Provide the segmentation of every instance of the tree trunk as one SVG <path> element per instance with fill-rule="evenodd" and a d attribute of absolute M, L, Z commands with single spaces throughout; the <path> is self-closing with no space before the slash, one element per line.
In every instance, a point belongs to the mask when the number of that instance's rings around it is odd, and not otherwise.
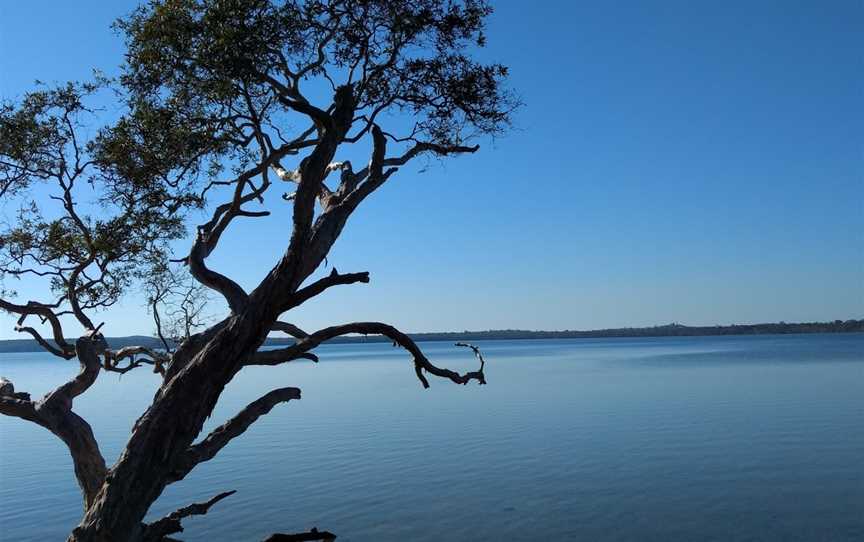
<path fill-rule="evenodd" d="M 140 540 L 143 533 L 143 520 L 149 508 L 169 482 L 179 460 L 200 432 L 224 387 L 238 370 L 241 361 L 254 352 L 263 341 L 270 324 L 258 311 L 245 310 L 243 314 L 230 317 L 226 325 L 210 340 L 203 347 L 180 372 L 160 389 L 152 405 L 136 423 L 124 452 L 109 472 L 102 487 L 81 521 L 68 538 L 68 542 L 134 542 Z"/>

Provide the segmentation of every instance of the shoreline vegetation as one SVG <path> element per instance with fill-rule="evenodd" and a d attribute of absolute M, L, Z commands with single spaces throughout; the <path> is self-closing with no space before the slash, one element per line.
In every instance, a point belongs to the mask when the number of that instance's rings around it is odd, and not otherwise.
<path fill-rule="evenodd" d="M 590 330 L 536 331 L 512 329 L 502 330 L 448 332 L 432 332 L 408 334 L 416 342 L 441 341 L 502 340 L 531 339 L 617 338 L 700 336 L 791 334 L 835 333 L 864 332 L 864 318 L 828 322 L 737 324 L 722 326 L 688 326 L 677 323 L 647 327 L 633 327 Z M 106 340 L 112 348 L 136 345 L 159 349 L 162 345 L 158 338 L 145 336 L 108 337 Z M 25 339 L 0 340 L 0 353 L 31 352 L 45 351 L 35 340 Z M 355 335 L 335 338 L 331 343 L 347 343 L 386 342 L 391 340 L 381 335 Z M 272 346 L 294 343 L 292 338 L 269 337 L 264 345 Z"/>

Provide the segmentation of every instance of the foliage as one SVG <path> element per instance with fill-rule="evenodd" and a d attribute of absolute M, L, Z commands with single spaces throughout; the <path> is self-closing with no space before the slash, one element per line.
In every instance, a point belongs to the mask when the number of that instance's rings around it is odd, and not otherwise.
<path fill-rule="evenodd" d="M 0 189 L 6 202 L 18 201 L 20 205 L 15 222 L 0 231 L 0 278 L 41 277 L 49 281 L 54 297 L 48 304 L 57 309 L 59 314 L 75 313 L 79 320 L 88 320 L 86 310 L 113 305 L 135 279 L 147 273 L 152 262 L 166 259 L 169 241 L 184 237 L 183 210 L 201 201 L 167 182 L 135 183 L 134 176 L 119 177 L 115 175 L 116 166 L 103 146 L 114 128 L 106 128 L 91 141 L 83 141 L 80 135 L 85 120 L 93 121 L 95 113 L 86 106 L 86 100 L 100 88 L 98 84 L 70 84 L 54 88 L 43 88 L 27 94 L 19 104 L 4 103 L 0 111 Z"/>

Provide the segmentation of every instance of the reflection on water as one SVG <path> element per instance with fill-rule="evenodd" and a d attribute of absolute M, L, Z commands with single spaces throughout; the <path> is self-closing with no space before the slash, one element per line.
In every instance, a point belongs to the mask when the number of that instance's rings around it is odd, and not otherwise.
<path fill-rule="evenodd" d="M 203 517 L 186 520 L 186 541 L 260 540 L 268 531 L 302 531 L 314 526 L 338 533 L 340 540 L 415 541 L 450 540 L 863 540 L 864 528 L 864 335 L 500 341 L 483 343 L 489 386 L 459 386 L 433 379 L 430 391 L 421 389 L 406 355 L 384 343 L 322 346 L 320 365 L 300 361 L 283 367 L 249 369 L 229 385 L 206 430 L 218 425 L 247 403 L 276 386 L 302 387 L 304 400 L 277 407 L 215 458 L 169 489 L 151 510 L 154 517 L 228 489 L 239 490 Z M 17 419 L 0 418 L 0 540 L 62 540 L 80 516 L 80 498 L 65 447 L 47 431 Z M 91 422 L 110 464 L 119 454 L 133 422 L 153 397 L 158 377 L 144 370 L 121 376 L 103 374 L 95 387 L 76 401 L 76 410 Z M 36 397 L 74 373 L 77 366 L 40 354 L 13 354 L 0 359 L 0 373 Z M 462 371 L 476 366 L 471 352 L 445 343 L 425 343 L 429 358 Z"/>

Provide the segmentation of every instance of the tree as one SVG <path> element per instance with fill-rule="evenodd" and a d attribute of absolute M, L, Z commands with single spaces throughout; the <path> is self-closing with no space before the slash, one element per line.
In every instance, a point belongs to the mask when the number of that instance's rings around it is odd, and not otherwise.
<path fill-rule="evenodd" d="M 80 374 L 37 401 L 4 380 L 0 386 L 0 412 L 42 425 L 68 445 L 84 501 L 84 515 L 69 541 L 167 541 L 185 516 L 202 513 L 230 492 L 180 510 L 149 525 L 142 522 L 147 511 L 167 485 L 181 481 L 196 465 L 209 460 L 275 405 L 300 398 L 300 390 L 289 386 L 271 391 L 196 442 L 225 385 L 247 365 L 279 365 L 299 359 L 318 360 L 313 350 L 324 341 L 348 334 L 382 334 L 410 353 L 418 380 L 428 388 L 428 374 L 462 384 L 485 381 L 481 356 L 479 370 L 462 374 L 432 364 L 410 337 L 386 323 L 354 321 L 308 333 L 287 319 L 292 310 L 332 287 L 369 282 L 368 272 L 315 274 L 356 208 L 406 164 L 422 156 L 446 157 L 478 151 L 471 139 L 504 131 L 517 101 L 504 87 L 506 67 L 474 61 L 467 51 L 484 43 L 483 24 L 491 10 L 484 0 L 398 0 L 152 0 L 117 23 L 129 49 L 115 92 L 123 116 L 84 139 L 81 128 L 98 118 L 86 103 L 110 81 L 39 89 L 0 109 L 0 196 L 22 204 L 16 222 L 0 234 L 0 271 L 7 282 L 24 276 L 43 281 L 47 292 L 42 300 L 19 301 L 14 291 L 2 290 L 0 308 L 19 316 L 17 330 L 30 335 L 53 356 L 79 360 Z M 162 382 L 152 403 L 135 424 L 126 447 L 113 467 L 107 467 L 88 423 L 73 411 L 73 401 L 92 385 L 102 371 L 123 372 L 149 364 Z M 226 230 L 237 220 L 267 216 L 265 203 L 277 181 L 294 187 L 274 204 L 292 206 L 291 231 L 284 252 L 264 279 L 251 291 L 206 264 Z M 165 349 L 128 347 L 113 351 L 106 342 L 94 315 L 140 284 L 149 285 L 148 302 Z M 226 300 L 229 314 L 208 328 L 199 322 L 201 287 Z M 192 208 L 213 211 L 208 221 L 195 227 L 190 249 L 180 258 L 172 258 L 172 248 L 185 238 L 186 215 Z M 295 337 L 293 345 L 274 350 L 260 350 L 271 331 Z M 341 154 L 368 151 L 368 163 L 357 170 Z M 86 330 L 77 340 L 67 341 L 62 330 L 71 320 Z M 328 99 L 316 105 L 309 91 L 323 88 Z M 309 532 L 302 539 L 326 538 L 325 533 Z M 180 318 L 167 326 L 166 313 Z"/>

